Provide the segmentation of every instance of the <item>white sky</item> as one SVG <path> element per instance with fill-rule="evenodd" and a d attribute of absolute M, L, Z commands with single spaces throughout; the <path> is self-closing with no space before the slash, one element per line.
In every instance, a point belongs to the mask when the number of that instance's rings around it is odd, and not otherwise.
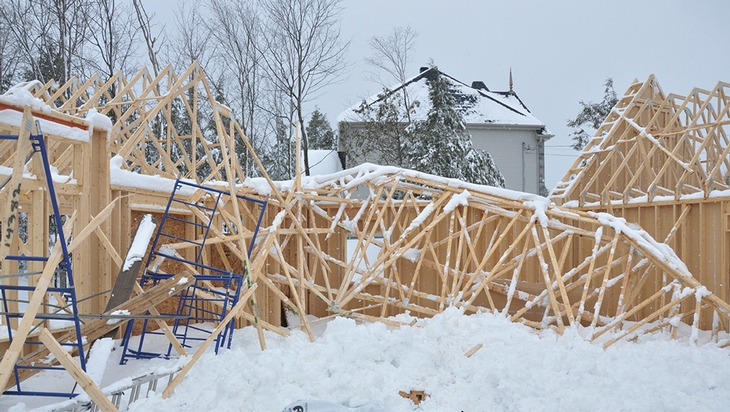
<path fill-rule="evenodd" d="M 509 68 L 513 71 L 515 91 L 536 117 L 545 123 L 556 137 L 548 142 L 546 161 L 546 186 L 551 189 L 573 162 L 576 152 L 563 146 L 571 143 L 565 123 L 579 112 L 578 100 L 599 101 L 603 95 L 602 82 L 612 76 L 617 93 L 620 97 L 634 78 L 644 81 L 651 73 L 655 74 L 664 91 L 685 95 L 695 86 L 710 90 L 720 80 L 730 81 L 730 38 L 726 29 L 727 17 L 730 13 L 730 1 L 624 0 L 601 1 L 577 0 L 546 1 L 410 0 L 345 0 L 341 24 L 343 38 L 352 40 L 348 57 L 353 65 L 347 81 L 329 87 L 310 103 L 312 110 L 316 104 L 333 124 L 341 111 L 365 97 L 378 92 L 380 86 L 365 79 L 368 68 L 362 60 L 371 53 L 366 43 L 369 38 L 388 34 L 396 26 L 411 25 L 419 34 L 411 69 L 413 75 L 432 58 L 441 70 L 468 84 L 475 80 L 483 80 L 491 90 L 508 90 Z M 157 18 L 164 18 L 170 8 L 149 1 L 148 11 L 157 13 Z"/>

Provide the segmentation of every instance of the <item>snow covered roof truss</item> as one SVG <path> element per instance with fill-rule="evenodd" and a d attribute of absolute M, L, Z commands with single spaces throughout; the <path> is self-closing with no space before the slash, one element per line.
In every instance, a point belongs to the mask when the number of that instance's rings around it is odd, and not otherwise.
<path fill-rule="evenodd" d="M 225 164 L 230 163 L 231 172 L 242 181 L 244 174 L 236 158 L 229 149 L 236 147 L 236 140 L 240 143 L 243 132 L 239 124 L 234 120 L 230 109 L 217 101 L 200 65 L 196 61 L 179 76 L 169 64 L 155 78 L 146 67 L 128 79 L 121 71 L 105 81 L 96 74 L 84 83 L 74 77 L 60 87 L 52 80 L 44 85 L 33 83 L 31 90 L 34 95 L 60 112 L 79 117 L 88 116 L 92 111 L 104 114 L 115 123 L 109 148 L 110 152 L 124 158 L 122 169 L 170 178 L 187 178 L 203 183 L 211 181 L 227 181 Z"/>
<path fill-rule="evenodd" d="M 211 237 L 201 252 L 178 247 L 179 254 L 200 253 L 207 266 L 251 269 L 253 305 L 242 308 L 236 323 L 258 325 L 261 347 L 265 347 L 263 328 L 286 336 L 283 311 L 292 310 L 311 339 L 315 339 L 307 313 L 323 318 L 337 316 L 402 325 L 396 316 L 406 311 L 428 317 L 455 306 L 469 313 L 488 311 L 539 329 L 577 328 L 604 346 L 654 330 L 670 330 L 695 342 L 718 339 L 730 328 L 730 307 L 722 294 L 699 279 L 666 243 L 674 243 L 681 225 L 692 212 L 686 206 L 657 241 L 644 230 L 610 214 L 562 208 L 539 196 L 461 182 L 402 169 L 367 164 L 333 174 L 307 177 L 298 173 L 291 182 L 274 182 L 268 177 L 246 136 L 228 108 L 216 101 L 200 67 L 196 62 L 178 76 L 170 66 L 153 78 L 146 69 L 127 79 L 121 73 L 104 82 L 97 77 L 83 83 L 75 79 L 63 85 L 31 83 L 15 90 L 15 97 L 0 97 L 0 133 L 17 133 L 25 106 L 29 106 L 47 136 L 63 215 L 78 211 L 73 230 L 77 249 L 72 261 L 78 281 L 83 313 L 100 314 L 131 239 L 131 229 L 142 212 L 162 212 L 178 177 L 225 189 L 229 194 L 268 200 L 258 237 L 247 263 L 248 238 L 260 212 L 245 202 L 220 202 L 221 218 L 214 219 Z M 552 197 L 556 203 L 655 200 L 659 197 L 708 196 L 711 191 L 728 189 L 728 101 L 724 82 L 711 91 L 696 89 L 687 97 L 664 95 L 652 76 L 647 82 L 632 85 Z M 23 160 L 14 143 L 0 143 L 0 179 L 13 175 L 22 182 L 20 201 L 32 235 L 13 239 L 12 253 L 19 255 L 25 250 L 48 250 L 47 211 L 38 199 L 39 187 L 33 175 L 35 165 L 27 163 L 21 174 L 12 165 Z M 247 176 L 234 153 L 236 147 L 245 147 L 260 179 Z M 213 206 L 213 200 L 196 191 L 180 194 L 180 199 Z M 181 206 L 175 218 L 207 223 L 193 211 Z M 18 268 L 3 263 L 1 275 L 9 274 Z M 42 263 L 30 262 L 30 270 L 43 270 Z M 8 195 L 8 186 L 0 188 L 0 199 Z M 202 234 L 190 232 L 184 238 L 193 240 Z"/>
<path fill-rule="evenodd" d="M 712 191 L 730 190 L 730 115 L 730 83 L 719 82 L 712 90 L 695 88 L 686 96 L 664 93 L 653 74 L 644 83 L 635 81 L 616 105 L 549 197 L 557 203 L 577 202 L 579 206 L 616 203 L 645 202 L 668 198 L 678 200 L 686 196 L 708 198 Z"/>
<path fill-rule="evenodd" d="M 610 215 L 568 210 L 549 205 L 547 199 L 505 190 L 475 186 L 405 170 L 368 165 L 326 178 L 315 177 L 320 182 L 290 196 L 293 202 L 289 209 L 303 211 L 290 224 L 288 234 L 275 240 L 270 256 L 288 269 L 271 276 L 273 282 L 299 287 L 299 294 L 322 304 L 326 312 L 366 320 L 379 320 L 394 324 L 390 317 L 406 310 L 426 317 L 454 305 L 468 312 L 491 311 L 539 329 L 554 328 L 561 332 L 566 326 L 586 326 L 589 339 L 598 339 L 607 346 L 622 338 L 650 330 L 678 328 L 682 319 L 694 330 L 726 327 L 730 306 L 697 282 L 669 247 L 653 240 L 646 232 Z M 347 253 L 329 250 L 326 239 L 339 231 L 332 228 L 341 228 L 348 232 Z M 281 254 L 279 244 L 297 248 L 310 264 L 303 266 Z M 370 195 L 362 201 L 348 200 L 358 187 Z"/>

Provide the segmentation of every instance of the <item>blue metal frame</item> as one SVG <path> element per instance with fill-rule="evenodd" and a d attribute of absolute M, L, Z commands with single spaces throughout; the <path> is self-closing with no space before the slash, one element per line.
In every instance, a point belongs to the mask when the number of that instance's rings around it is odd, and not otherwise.
<path fill-rule="evenodd" d="M 86 370 L 86 359 L 83 348 L 83 342 L 80 329 L 81 323 L 78 314 L 78 303 L 76 295 L 70 255 L 68 249 L 66 237 L 63 230 L 63 224 L 51 172 L 50 165 L 43 134 L 30 135 L 32 151 L 31 156 L 36 153 L 40 153 L 46 178 L 46 184 L 53 211 L 53 217 L 57 232 L 57 242 L 61 242 L 62 258 L 56 270 L 60 269 L 61 273 L 65 273 L 68 283 L 66 287 L 49 287 L 48 292 L 59 292 L 70 304 L 71 313 L 67 315 L 58 313 L 51 315 L 40 313 L 35 318 L 44 320 L 53 319 L 68 320 L 74 322 L 76 337 L 76 343 L 61 343 L 62 346 L 70 347 L 78 351 L 81 369 Z M 38 396 L 72 397 L 78 394 L 70 392 L 52 392 L 24 390 L 19 379 L 19 369 L 64 370 L 61 367 L 26 366 L 15 365 L 14 372 L 16 380 L 15 390 L 6 390 L 3 394 Z M 5 292 L 11 290 L 33 292 L 36 288 L 32 286 L 0 285 L 0 291 L 3 301 L 4 318 L 10 343 L 13 339 L 13 332 L 10 326 L 10 320 L 14 318 L 22 318 L 23 313 L 9 313 Z M 25 261 L 48 261 L 48 256 L 27 256 L 7 255 L 4 260 Z M 0 135 L 0 140 L 18 140 L 19 135 Z M 26 340 L 26 344 L 43 345 L 38 341 Z"/>
<path fill-rule="evenodd" d="M 229 308 L 238 302 L 247 271 L 244 267 L 244 273 L 230 272 L 201 263 L 202 254 L 222 196 L 232 196 L 229 192 L 177 179 L 162 217 L 149 255 L 145 265 L 146 269 L 140 281 L 143 285 L 148 282 L 154 285 L 175 275 L 159 271 L 151 266 L 157 257 L 163 256 L 167 259 L 184 263 L 201 271 L 195 274 L 195 282 L 180 294 L 178 304 L 175 313 L 165 313 L 160 315 L 170 315 L 175 318 L 172 331 L 184 347 L 190 347 L 191 342 L 205 340 L 212 331 L 200 326 L 199 322 L 222 321 L 225 317 Z M 123 340 L 123 351 L 120 361 L 123 365 L 129 358 L 146 359 L 160 357 L 170 358 L 173 348 L 170 343 L 165 353 L 157 353 L 144 349 L 146 334 L 163 335 L 158 331 L 148 331 L 148 319 L 143 319 L 142 332 L 134 349 L 129 348 L 134 319 L 127 324 Z M 170 238 L 176 241 L 194 244 L 199 250 L 194 261 L 160 252 L 160 241 L 162 237 Z M 163 232 L 168 219 L 201 228 L 203 232 L 202 241 L 187 239 Z M 201 203 L 192 203 L 174 198 L 176 193 L 184 187 L 189 187 L 202 190 L 214 197 L 214 206 L 209 207 Z M 173 204 L 182 204 L 200 210 L 208 219 L 207 225 L 188 221 L 174 217 L 171 213 Z M 237 199 L 252 202 L 260 206 L 261 210 L 247 253 L 248 258 L 252 252 L 268 201 L 237 195 Z M 215 341 L 215 353 L 224 345 L 230 349 L 235 322 L 230 322 Z M 217 311 L 203 309 L 200 304 L 205 302 L 218 302 L 221 309 Z M 219 282 L 222 286 L 215 289 L 204 286 L 203 281 Z M 205 298 L 196 296 L 195 291 L 203 291 L 211 297 Z M 198 334 L 203 336 L 192 336 Z"/>

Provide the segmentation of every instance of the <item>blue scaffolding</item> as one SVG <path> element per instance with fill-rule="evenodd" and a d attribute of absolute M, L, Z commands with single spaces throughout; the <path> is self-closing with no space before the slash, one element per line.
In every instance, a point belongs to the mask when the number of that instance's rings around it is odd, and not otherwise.
<path fill-rule="evenodd" d="M 75 329 L 76 338 L 74 342 L 60 342 L 69 352 L 78 354 L 81 368 L 86 371 L 86 359 L 83 348 L 83 342 L 80 329 L 81 325 L 78 310 L 78 302 L 75 290 L 71 261 L 63 228 L 63 222 L 53 182 L 44 136 L 40 133 L 29 137 L 32 150 L 25 163 L 27 164 L 35 154 L 40 153 L 44 171 L 48 197 L 53 210 L 52 221 L 56 229 L 56 242 L 60 242 L 62 253 L 62 258 L 55 271 L 54 278 L 54 286 L 48 288 L 47 292 L 57 292 L 64 298 L 66 305 L 61 307 L 62 303 L 57 301 L 57 305 L 46 305 L 47 310 L 38 313 L 35 318 L 46 322 L 52 320 L 70 321 Z M 14 389 L 7 389 L 3 394 L 37 396 L 72 397 L 78 395 L 72 391 L 68 392 L 56 392 L 28 390 L 23 387 L 19 374 L 22 369 L 49 370 L 66 370 L 62 367 L 37 363 L 33 365 L 21 365 L 19 361 L 14 368 L 15 382 Z M 14 332 L 10 325 L 23 317 L 24 311 L 10 312 L 8 291 L 25 292 L 30 296 L 35 290 L 35 286 L 0 284 L 0 295 L 2 299 L 3 309 L 2 316 L 11 344 L 14 337 Z M 3 261 L 31 262 L 35 261 L 48 262 L 48 256 L 13 255 L 7 255 Z M 19 140 L 19 135 L 0 135 L 0 140 Z M 6 276 L 14 276 L 21 277 L 37 275 L 41 273 L 29 273 L 25 272 Z M 25 343 L 29 345 L 43 345 L 42 342 L 28 338 Z M 0 185 L 0 189 L 8 183 L 9 179 Z"/>
<path fill-rule="evenodd" d="M 183 347 L 191 347 L 191 342 L 206 340 L 214 328 L 206 329 L 205 323 L 220 323 L 225 317 L 228 310 L 238 302 L 243 284 L 247 276 L 245 266 L 240 274 L 208 265 L 203 263 L 203 251 L 216 215 L 224 197 L 231 198 L 231 193 L 181 180 L 177 180 L 159 224 L 140 282 L 141 286 L 154 285 L 175 275 L 160 269 L 164 260 L 178 262 L 194 272 L 195 282 L 180 294 L 175 313 L 159 313 L 174 318 L 172 332 Z M 143 319 L 141 331 L 138 342 L 131 344 L 135 320 L 131 320 L 127 325 L 123 339 L 123 352 L 119 363 L 124 364 L 129 359 L 147 359 L 159 357 L 169 358 L 174 346 L 169 344 L 165 352 L 149 348 L 147 335 L 164 335 L 161 331 L 148 329 L 149 319 Z M 244 196 L 236 196 L 238 200 L 250 202 L 261 208 L 247 252 L 249 258 L 266 208 L 267 201 Z M 174 242 L 192 245 L 197 251 L 194 260 L 186 259 L 172 249 L 165 247 L 161 241 L 164 237 Z M 232 320 L 215 340 L 215 353 L 223 346 L 230 348 L 235 323 Z M 193 233 L 202 233 L 201 238 L 187 239 L 172 233 L 168 223 L 177 222 L 184 226 L 193 226 Z M 201 223 L 179 218 L 174 216 L 175 206 L 193 210 Z M 176 198 L 176 193 L 186 189 L 203 191 L 198 201 L 189 201 Z M 228 231 L 243 230 L 242 228 L 227 227 Z"/>

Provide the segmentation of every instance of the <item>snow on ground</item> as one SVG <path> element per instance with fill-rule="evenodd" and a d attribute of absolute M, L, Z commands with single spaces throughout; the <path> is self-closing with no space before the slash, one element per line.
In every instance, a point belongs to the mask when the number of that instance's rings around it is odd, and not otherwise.
<path fill-rule="evenodd" d="M 609 411 L 670 411 L 726 410 L 730 402 L 730 352 L 711 343 L 696 348 L 683 340 L 670 340 L 668 334 L 645 335 L 633 342 L 620 342 L 604 351 L 600 344 L 586 342 L 582 330 L 568 330 L 561 336 L 551 331 L 541 332 L 490 314 L 464 315 L 452 308 L 431 319 L 419 320 L 416 326 L 394 329 L 378 323 L 359 324 L 346 317 L 313 324 L 319 336 L 316 343 L 310 343 L 304 333 L 295 329 L 289 339 L 266 333 L 267 350 L 260 351 L 255 329 L 250 327 L 235 332 L 233 349 L 204 355 L 167 401 L 158 395 L 132 403 L 128 411 L 282 411 L 285 406 L 302 399 L 332 402 L 353 408 L 366 404 L 377 405 L 388 411 Z M 122 379 L 125 369 L 139 371 L 178 361 L 132 361 L 126 366 L 108 366 L 103 386 L 115 378 Z M 418 406 L 399 396 L 398 391 L 424 390 L 430 396 Z M 0 400 L 0 410 L 29 399 L 18 397 L 3 396 Z M 463 355 L 477 344 L 484 344 L 470 359 Z M 17 412 L 27 410 L 22 404 L 11 409 Z M 118 362 L 118 348 L 109 362 Z M 399 320 L 410 321 L 405 315 Z"/>

